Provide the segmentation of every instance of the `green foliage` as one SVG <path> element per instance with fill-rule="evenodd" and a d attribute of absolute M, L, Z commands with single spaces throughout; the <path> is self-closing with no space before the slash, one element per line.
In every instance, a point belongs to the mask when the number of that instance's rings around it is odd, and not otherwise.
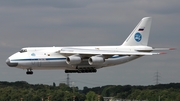
<path fill-rule="evenodd" d="M 33 85 L 23 81 L 11 82 L 2 82 L 1 80 L 0 85 L 0 101 L 20 101 L 20 99 L 23 99 L 23 101 L 41 101 L 42 99 L 45 101 L 73 101 L 74 98 L 75 100 L 76 101 L 98 101 L 98 97 L 101 101 L 103 101 L 103 97 L 112 97 L 122 99 L 139 100 L 158 101 L 159 97 L 162 101 L 180 101 L 180 83 L 163 84 L 152 86 L 154 85 L 146 86 L 133 86 L 127 85 L 123 86 L 119 85 L 106 85 L 106 86 L 90 88 L 86 87 L 85 86 L 83 90 L 80 90 L 76 87 L 71 88 L 67 86 L 68 85 L 62 83 L 57 86 L 56 86 L 54 82 L 52 86 L 40 84 Z"/>
<path fill-rule="evenodd" d="M 86 87 L 84 88 L 86 92 L 89 91 L 93 91 L 97 94 L 99 94 L 100 91 L 101 96 L 108 97 L 112 97 L 122 99 L 127 99 L 134 100 L 132 99 L 139 100 L 157 101 L 160 97 L 161 101 L 180 101 L 180 83 L 171 83 L 169 84 L 163 84 L 146 86 L 133 86 L 127 85 L 123 86 L 119 85 L 117 86 L 113 85 L 109 85 L 97 88 L 96 86 L 96 89 L 92 88 L 88 88 Z"/>
<path fill-rule="evenodd" d="M 19 82 L 11 82 L 13 83 L 5 82 L 0 82 L 0 101 L 20 101 L 20 99 L 23 99 L 23 101 L 41 101 L 43 99 L 44 101 L 48 101 L 49 98 L 49 101 L 72 101 L 74 95 L 75 97 L 76 95 L 76 99 L 81 99 L 78 101 L 84 101 L 85 99 L 85 95 L 81 93 L 77 92 L 73 93 L 72 90 L 73 92 L 72 88 L 69 87 L 65 84 L 60 84 L 60 85 L 56 87 L 55 85 L 51 86 L 47 85 L 33 85 L 26 83 L 28 82 L 21 81 L 17 81 Z M 77 98 L 80 97 L 82 98 Z"/>
<path fill-rule="evenodd" d="M 98 97 L 96 93 L 92 91 L 89 91 L 86 95 L 86 101 L 98 101 Z"/>

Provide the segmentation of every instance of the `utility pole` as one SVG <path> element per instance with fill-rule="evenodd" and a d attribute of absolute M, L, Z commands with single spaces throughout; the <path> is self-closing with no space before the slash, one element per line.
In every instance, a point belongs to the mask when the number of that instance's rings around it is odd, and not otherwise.
<path fill-rule="evenodd" d="M 70 82 L 69 84 L 70 81 L 69 74 L 67 74 L 67 84 L 70 88 Z"/>
<path fill-rule="evenodd" d="M 156 85 L 160 84 L 159 83 L 160 78 L 159 80 L 160 76 L 160 75 L 158 71 L 157 71 L 155 75 Z"/>

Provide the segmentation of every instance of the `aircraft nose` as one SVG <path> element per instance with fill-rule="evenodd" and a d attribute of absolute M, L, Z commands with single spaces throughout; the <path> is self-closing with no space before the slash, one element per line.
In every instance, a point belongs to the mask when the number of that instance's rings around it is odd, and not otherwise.
<path fill-rule="evenodd" d="M 6 61 L 6 64 L 10 67 L 15 67 L 19 64 L 17 63 L 11 63 L 9 57 Z"/>

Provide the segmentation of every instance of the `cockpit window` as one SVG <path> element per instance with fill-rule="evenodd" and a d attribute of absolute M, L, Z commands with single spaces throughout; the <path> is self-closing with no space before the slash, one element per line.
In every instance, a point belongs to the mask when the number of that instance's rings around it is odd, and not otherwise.
<path fill-rule="evenodd" d="M 28 51 L 25 49 L 21 49 L 19 52 L 21 53 L 26 52 Z"/>

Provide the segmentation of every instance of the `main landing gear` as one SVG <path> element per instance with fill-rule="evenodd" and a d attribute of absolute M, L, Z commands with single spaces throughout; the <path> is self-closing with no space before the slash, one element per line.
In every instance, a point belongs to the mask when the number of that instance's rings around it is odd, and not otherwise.
<path fill-rule="evenodd" d="M 32 75 L 33 73 L 32 69 L 27 69 L 26 75 L 27 74 L 28 75 Z"/>
<path fill-rule="evenodd" d="M 65 70 L 65 73 L 96 73 L 98 71 L 94 68 L 92 67 L 88 67 L 86 68 L 80 68 L 73 70 Z"/>

